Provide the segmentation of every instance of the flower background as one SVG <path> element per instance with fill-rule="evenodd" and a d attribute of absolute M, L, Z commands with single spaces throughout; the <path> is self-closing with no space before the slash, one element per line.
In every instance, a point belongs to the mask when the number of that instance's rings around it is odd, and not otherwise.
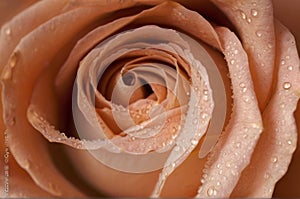
<path fill-rule="evenodd" d="M 285 1 L 281 0 L 273 0 L 274 4 L 274 12 L 276 17 L 284 24 L 289 28 L 296 38 L 299 52 L 300 46 L 300 26 L 298 20 L 300 18 L 300 14 L 298 10 L 300 4 L 300 0 L 289 0 Z M 300 174 L 299 168 L 300 162 L 300 152 L 299 146 L 298 148 L 294 155 L 293 161 L 286 176 L 279 182 L 275 191 L 275 196 L 287 197 L 300 196 L 299 184 Z M 9 174 L 11 177 L 10 186 L 12 190 L 20 189 L 29 191 L 27 192 L 29 193 L 23 192 L 24 195 L 29 194 L 31 197 L 33 193 L 36 196 L 40 195 L 47 196 L 47 193 L 46 193 L 37 187 L 35 187 L 33 182 L 27 173 L 18 167 L 14 161 L 12 156 L 9 156 L 9 167 L 10 165 Z M 9 12 L 5 12 L 7 14 L 0 17 L 0 26 L 6 21 L 24 8 L 35 2 L 34 0 L 29 0 L 25 1 L 20 0 L 16 0 L 17 3 L 12 4 L 7 1 L 0 1 L 0 13 L 4 13 L 3 10 L 9 10 Z M 4 134 L 0 134 L 1 145 L 1 154 L 4 154 L 5 150 L 4 138 Z M 296 115 L 298 124 L 298 128 L 300 128 L 300 112 L 298 107 L 298 111 Z M 1 125 L 0 131 L 4 132 L 5 129 L 1 119 Z M 22 187 L 17 186 L 22 182 Z M 1 170 L 0 175 L 2 176 L 3 169 Z M 300 143 L 298 139 L 298 147 Z"/>

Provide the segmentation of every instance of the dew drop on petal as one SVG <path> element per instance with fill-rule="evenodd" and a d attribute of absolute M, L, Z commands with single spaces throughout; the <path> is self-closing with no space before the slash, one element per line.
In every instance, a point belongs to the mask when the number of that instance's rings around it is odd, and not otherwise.
<path fill-rule="evenodd" d="M 247 18 L 247 22 L 250 24 L 252 21 L 252 19 L 251 18 Z"/>
<path fill-rule="evenodd" d="M 207 191 L 207 195 L 210 196 L 215 196 L 217 194 L 217 190 L 212 186 L 213 187 L 209 187 Z"/>
<path fill-rule="evenodd" d="M 240 148 L 241 144 L 242 143 L 238 142 L 236 144 L 235 142 L 235 147 L 238 148 Z"/>
<path fill-rule="evenodd" d="M 291 65 L 290 65 L 286 68 L 290 71 L 292 71 L 293 70 L 293 66 Z"/>
<path fill-rule="evenodd" d="M 284 82 L 283 84 L 283 88 L 286 90 L 290 89 L 292 85 L 290 82 Z"/>
<path fill-rule="evenodd" d="M 251 15 L 255 17 L 258 16 L 258 11 L 254 9 L 251 10 Z"/>
<path fill-rule="evenodd" d="M 10 28 L 6 28 L 5 30 L 5 34 L 8 36 L 11 35 L 11 29 Z"/>
<path fill-rule="evenodd" d="M 256 35 L 257 37 L 261 37 L 263 33 L 262 32 L 258 30 L 257 32 L 256 30 Z"/>
<path fill-rule="evenodd" d="M 275 163 L 279 160 L 278 159 L 276 156 L 272 158 L 272 162 Z"/>
<path fill-rule="evenodd" d="M 15 67 L 16 64 L 18 60 L 18 52 L 15 51 L 11 56 L 8 63 L 11 68 Z"/>
<path fill-rule="evenodd" d="M 225 164 L 227 168 L 230 168 L 231 166 L 231 164 L 232 163 L 228 162 Z"/>
<path fill-rule="evenodd" d="M 270 175 L 267 171 L 264 175 L 264 178 L 267 179 L 271 176 Z"/>
<path fill-rule="evenodd" d="M 242 11 L 240 11 L 241 18 L 245 20 L 246 18 L 246 14 Z"/>

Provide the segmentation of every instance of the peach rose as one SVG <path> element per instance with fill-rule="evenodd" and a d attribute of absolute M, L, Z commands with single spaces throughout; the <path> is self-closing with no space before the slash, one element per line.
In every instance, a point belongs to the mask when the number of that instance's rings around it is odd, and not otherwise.
<path fill-rule="evenodd" d="M 249 197 L 300 196 L 296 183 L 299 147 L 296 152 L 299 121 L 300 73 L 296 43 L 292 34 L 274 17 L 272 0 L 253 1 L 243 0 L 177 1 L 147 0 L 46 0 L 42 1 L 24 0 L 16 4 L 6 1 L 0 3 L 1 16 L 0 55 L 3 119 L 1 141 L 1 197 L 93 197 L 105 196 L 200 197 Z M 282 17 L 275 0 L 275 16 Z"/>

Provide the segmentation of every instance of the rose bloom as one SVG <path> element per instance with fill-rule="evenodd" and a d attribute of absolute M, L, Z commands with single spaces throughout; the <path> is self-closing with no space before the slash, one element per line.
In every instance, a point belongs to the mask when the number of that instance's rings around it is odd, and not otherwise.
<path fill-rule="evenodd" d="M 1 144 L 1 197 L 99 197 L 103 196 L 176 197 L 299 197 L 300 161 L 300 144 L 297 138 L 300 121 L 300 81 L 299 58 L 295 39 L 288 26 L 299 40 L 298 11 L 299 1 L 263 0 L 201 0 L 197 1 L 127 0 L 1 0 L 0 5 L 0 19 L 1 29 L 0 42 L 2 95 Z"/>

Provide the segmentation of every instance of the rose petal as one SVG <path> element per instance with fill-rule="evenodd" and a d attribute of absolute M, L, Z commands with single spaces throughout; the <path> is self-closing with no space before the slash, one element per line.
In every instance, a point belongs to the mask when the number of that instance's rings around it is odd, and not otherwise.
<path fill-rule="evenodd" d="M 37 1 L 38 0 L 21 0 L 17 1 L 17 4 L 16 1 L 12 2 L 13 1 L 1 1 L 0 4 L 0 11 L 1 15 L 0 22 L 0 27 L 6 22 L 10 20 L 13 17 L 24 10 Z"/>
<path fill-rule="evenodd" d="M 222 10 L 236 27 L 242 39 L 244 47 L 247 53 L 249 58 L 250 70 L 252 75 L 255 91 L 258 98 L 259 105 L 261 110 L 265 108 L 271 95 L 273 78 L 275 51 L 275 38 L 273 20 L 273 12 L 271 0 L 253 2 L 250 0 L 210 0 L 214 3 Z"/>
<path fill-rule="evenodd" d="M 197 13 L 193 12 L 174 2 L 165 2 L 160 4 L 153 8 L 144 11 L 134 16 L 118 19 L 113 22 L 106 25 L 101 26 L 88 34 L 84 38 L 79 41 L 70 54 L 69 58 L 61 69 L 57 77 L 56 81 L 56 85 L 58 90 L 58 94 L 63 101 L 65 93 L 70 93 L 74 80 L 76 71 L 78 66 L 77 64 L 82 58 L 90 49 L 109 35 L 115 33 L 122 28 L 127 25 L 134 22 L 141 24 L 146 24 L 150 21 L 159 24 L 168 25 L 172 24 L 172 25 L 185 31 L 201 39 L 214 47 L 219 48 L 219 42 L 215 33 L 211 25 L 201 16 Z M 188 20 L 192 18 L 193 20 Z"/>
<path fill-rule="evenodd" d="M 250 161 L 250 158 L 262 129 L 262 123 L 260 114 L 250 75 L 247 55 L 237 37 L 226 28 L 215 28 L 220 37 L 224 51 L 225 57 L 228 63 L 233 90 L 234 103 L 231 118 L 224 132 L 208 158 L 207 164 L 207 168 L 203 176 L 203 184 L 199 188 L 197 197 L 229 197 L 230 194 L 238 181 L 240 174 Z"/>
<path fill-rule="evenodd" d="M 36 185 L 29 175 L 19 166 L 12 156 L 8 156 L 8 163 L 4 165 L 3 165 L 1 161 L 0 163 L 2 170 L 1 172 L 0 179 L 1 180 L 0 187 L 1 190 L 0 197 L 7 198 L 7 197 L 14 198 L 36 197 L 53 197 L 53 196 Z M 7 172 L 5 175 L 1 173 L 5 170 L 5 172 Z M 6 182 L 7 183 L 2 183 L 2 182 Z M 7 182 L 5 181 L 8 180 Z"/>
<path fill-rule="evenodd" d="M 242 197 L 271 197 L 274 190 L 275 184 L 286 172 L 290 163 L 292 156 L 297 144 L 297 132 L 295 120 L 293 114 L 297 106 L 297 103 L 300 96 L 300 78 L 299 59 L 296 48 L 294 38 L 287 29 L 277 22 L 275 27 L 277 42 L 277 55 L 276 64 L 279 70 L 277 77 L 278 78 L 276 88 L 271 100 L 263 114 L 263 120 L 265 129 L 256 147 L 250 164 L 244 171 L 238 184 L 233 193 L 233 196 Z M 250 182 L 255 182 L 255 184 Z"/>
<path fill-rule="evenodd" d="M 83 195 L 72 186 L 61 174 L 54 165 L 50 156 L 47 143 L 32 127 L 24 118 L 26 118 L 26 110 L 29 102 L 33 84 L 37 77 L 44 67 L 46 67 L 57 52 L 57 50 L 63 47 L 69 39 L 75 36 L 81 28 L 86 26 L 92 21 L 102 15 L 97 7 L 89 8 L 76 9 L 60 16 L 56 17 L 52 20 L 34 30 L 30 34 L 23 38 L 16 48 L 16 50 L 11 57 L 10 64 L 15 61 L 14 68 L 10 68 L 2 74 L 12 73 L 9 75 L 4 75 L 4 97 L 3 101 L 5 110 L 5 120 L 9 130 L 9 142 L 10 148 L 17 161 L 23 168 L 29 172 L 32 177 L 41 187 L 54 195 L 77 196 Z M 39 56 L 35 55 L 36 51 L 30 51 L 26 50 L 34 47 L 38 48 Z M 64 26 L 59 26 L 64 20 L 70 23 Z M 43 155 L 41 158 L 36 151 Z M 48 169 L 40 172 L 41 168 Z M 55 39 L 58 42 L 51 42 Z M 43 42 L 44 46 L 39 45 Z M 109 9 L 104 10 L 109 12 Z M 47 167 L 42 166 L 47 164 Z M 21 134 L 18 132 L 24 132 Z"/>
<path fill-rule="evenodd" d="M 21 39 L 27 34 L 38 26 L 50 19 L 56 15 L 62 12 L 62 10 L 67 3 L 66 1 L 56 0 L 52 1 L 47 0 L 45 1 L 39 2 L 33 5 L 24 11 L 17 15 L 10 21 L 1 28 L 0 42 L 1 46 L 5 46 L 0 48 L 0 53 L 2 58 L 0 60 L 0 67 L 2 68 L 6 64 L 9 57 L 11 53 Z M 47 12 L 43 11 L 47 8 Z"/>

